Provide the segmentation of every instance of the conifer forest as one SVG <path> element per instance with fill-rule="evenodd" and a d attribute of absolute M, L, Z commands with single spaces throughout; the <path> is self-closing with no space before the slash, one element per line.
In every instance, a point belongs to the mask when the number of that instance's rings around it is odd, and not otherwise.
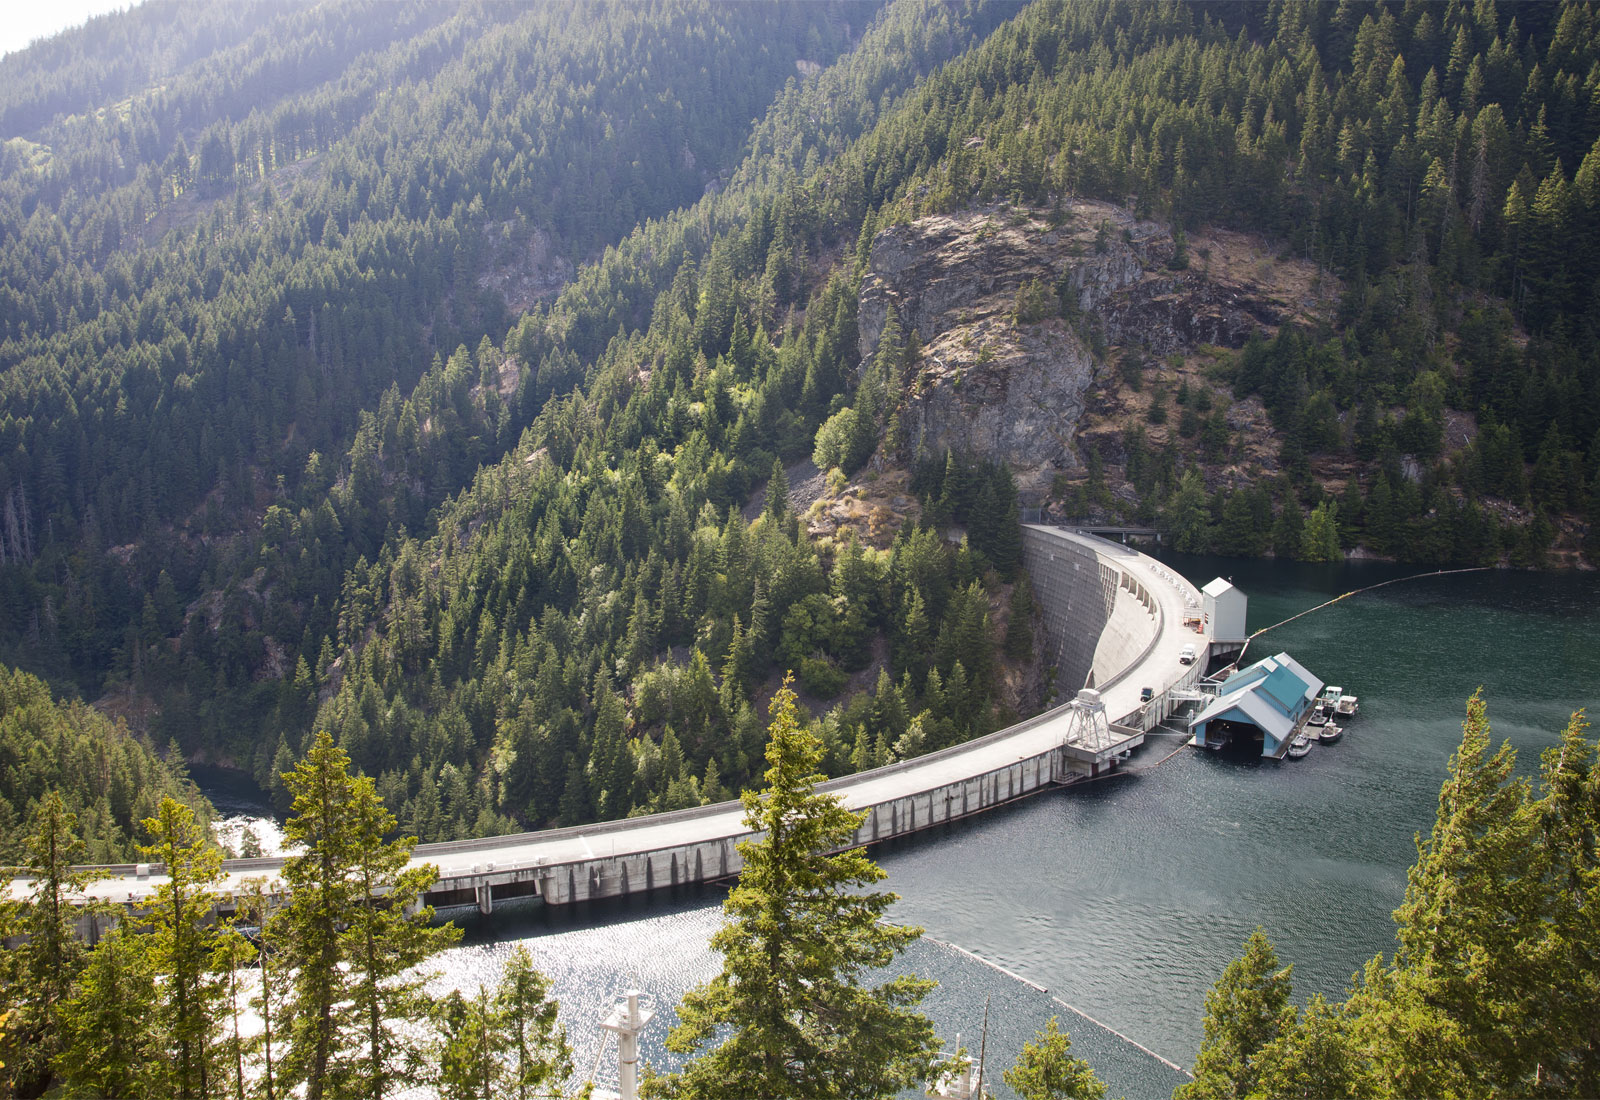
<path fill-rule="evenodd" d="M 918 1008 L 929 984 L 892 966 L 921 930 L 898 922 L 879 866 L 846 843 L 863 820 L 813 784 L 963 744 L 1064 702 L 1023 551 L 1023 520 L 1151 530 L 1174 552 L 1311 562 L 1575 572 L 1600 567 L 1600 6 L 1587 0 L 657 0 L 143 0 L 0 57 L 0 865 L 0 1097 L 533 1097 L 583 1088 L 547 979 L 519 953 L 497 987 L 433 998 L 426 965 L 460 935 L 425 903 L 436 869 L 410 859 L 416 844 L 596 823 L 741 799 L 753 833 L 713 945 L 724 970 L 681 1002 L 668 1046 L 690 1060 L 642 1083 L 654 1097 L 880 1097 L 923 1088 L 943 1038 Z M 1372 959 L 1341 1000 L 1294 1001 L 1290 970 L 1259 932 L 1216 982 L 1184 1100 L 1236 1097 L 1579 1097 L 1600 1095 L 1600 768 L 1582 711 L 1537 764 L 1491 742 L 1486 696 L 1477 694 L 1397 911 L 1394 952 Z M 233 918 L 215 921 L 224 856 L 191 764 L 246 772 L 286 821 L 285 891 L 231 898 Z M 1106 1089 L 1054 1019 L 1001 1077 L 1011 1096 L 1101 1099 Z M 170 877 L 150 906 L 79 934 L 83 865 L 161 863 Z"/>

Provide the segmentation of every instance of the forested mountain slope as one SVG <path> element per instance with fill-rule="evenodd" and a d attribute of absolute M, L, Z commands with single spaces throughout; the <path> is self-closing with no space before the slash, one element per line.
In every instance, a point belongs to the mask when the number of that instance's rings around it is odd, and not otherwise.
<path fill-rule="evenodd" d="M 1162 524 L 1181 548 L 1322 558 L 1352 548 L 1420 561 L 1537 561 L 1592 545 L 1600 458 L 1593 296 L 1600 269 L 1600 55 L 1593 7 L 1391 3 L 1190 5 L 1105 2 L 1012 6 L 891 3 L 871 25 L 864 9 L 800 5 L 774 22 L 737 8 L 469 8 L 399 7 L 333 78 L 217 129 L 214 143 L 170 103 L 225 102 L 257 69 L 175 59 L 163 91 L 117 110 L 53 120 L 8 143 L 0 208 L 8 229 L 0 426 L 6 652 L 96 690 L 106 678 L 152 696 L 185 749 L 249 765 L 268 783 L 318 726 L 332 730 L 410 828 L 427 838 L 687 805 L 748 781 L 759 747 L 758 702 L 794 668 L 837 772 L 973 735 L 1042 700 L 1026 588 L 1017 577 L 1016 480 L 981 433 L 915 431 L 935 405 L 957 410 L 1070 358 L 1082 409 L 1061 413 L 1046 466 L 1029 471 L 1030 504 Z M 884 266 L 900 244 L 957 232 L 969 266 L 1010 249 L 1014 265 L 973 273 L 984 303 L 898 316 L 923 294 Z M 1235 308 L 1222 326 L 1133 324 L 1084 272 L 1117 262 L 1121 291 L 1176 313 L 1246 291 L 1285 309 Z M 328 8 L 240 13 L 241 57 L 276 58 L 243 23 L 311 28 Z M 559 294 L 514 318 L 506 302 L 602 249 Z M 781 475 L 819 465 L 820 504 L 791 509 Z M 358 47 L 306 29 L 308 73 Z M 181 226 L 143 245 L 134 226 Z M 954 278 L 937 255 L 923 282 Z M 787 75 L 839 55 L 802 83 Z"/>
<path fill-rule="evenodd" d="M 1546 410 L 1527 395 L 1546 385 L 1593 386 L 1571 302 L 1520 307 L 1527 328 L 1551 316 L 1517 361 L 1503 335 L 1497 384 L 1523 394 L 1514 407 L 1471 401 L 1473 360 L 1457 351 L 1490 323 L 1507 270 L 1484 221 L 1442 210 L 1431 224 L 1412 190 L 1445 148 L 1417 151 L 1414 118 L 1443 127 L 1467 149 L 1494 148 L 1445 115 L 1437 78 L 1405 85 L 1396 12 L 1363 10 L 1346 43 L 1326 11 L 1284 5 L 1267 24 L 1229 28 L 1179 6 L 1035 5 L 920 87 L 858 142 L 775 198 L 773 222 L 758 215 L 711 245 L 709 260 L 679 270 L 644 332 L 612 342 L 578 396 L 549 405 L 521 449 L 443 514 L 440 533 L 368 571 L 348 595 L 337 691 L 316 719 L 365 749 L 416 827 L 488 825 L 487 809 L 551 821 L 674 803 L 672 765 L 682 758 L 679 792 L 713 763 L 717 782 L 741 777 L 740 699 L 782 665 L 851 664 L 854 615 L 889 646 L 891 674 L 821 723 L 833 767 L 885 759 L 908 715 L 945 722 L 933 743 L 996 720 L 951 702 L 948 679 L 969 685 L 976 617 L 905 565 L 919 536 L 898 538 L 878 579 L 852 585 L 836 575 L 857 551 L 817 542 L 824 568 L 807 577 L 805 537 L 777 538 L 784 517 L 771 512 L 750 530 L 723 518 L 779 461 L 807 454 L 870 481 L 906 464 L 930 514 L 967 524 L 976 547 L 1005 566 L 1009 477 L 973 474 L 959 456 L 916 453 L 900 420 L 925 378 L 921 342 L 890 323 L 864 342 L 855 318 L 862 278 L 882 227 L 991 202 L 1069 226 L 1076 196 L 1108 197 L 1172 227 L 1165 267 L 1184 268 L 1187 232 L 1228 225 L 1285 241 L 1344 287 L 1337 312 L 1309 330 L 1289 324 L 1235 356 L 1204 350 L 1217 363 L 1195 405 L 1264 396 L 1278 452 L 1270 470 L 1229 462 L 1243 446 L 1218 409 L 1206 443 L 1157 451 L 1128 431 L 1117 458 L 1143 496 L 1124 510 L 1157 517 L 1195 549 L 1232 534 L 1312 557 L 1331 533 L 1429 560 L 1539 554 L 1538 520 L 1497 524 L 1480 480 L 1482 441 L 1449 465 L 1439 461 L 1446 410 L 1468 405 L 1492 440 L 1512 414 L 1583 440 L 1593 426 L 1579 401 Z M 1070 285 L 1017 285 L 1017 324 L 1038 325 L 1059 312 L 1095 346 L 1098 318 L 1077 314 Z M 1359 166 L 1299 154 L 1307 126 L 1367 137 Z M 1355 449 L 1367 462 L 1346 477 L 1343 529 L 1312 457 Z M 1098 352 L 1107 384 L 1139 364 L 1141 334 L 1133 327 Z M 1361 94 L 1353 74 L 1381 71 L 1390 107 Z M 1066 467 L 1099 493 L 1096 454 Z M 1494 12 L 1454 13 L 1469 42 Z M 914 658 L 924 631 L 940 638 L 930 669 Z M 1564 140 L 1581 149 L 1595 137 L 1577 124 Z M 1507 108 L 1483 104 L 1485 133 Z M 751 535 L 762 588 L 748 580 Z M 1560 461 L 1580 465 L 1585 449 L 1572 445 Z M 1565 366 L 1554 381 L 1539 356 Z M 1203 480 L 1229 464 L 1234 480 Z M 831 618 L 814 600 L 835 596 Z M 711 733 L 696 745 L 683 728 Z"/>
<path fill-rule="evenodd" d="M 386 389 L 410 390 L 436 356 L 507 330 L 506 303 L 485 287 L 497 271 L 545 259 L 559 274 L 649 218 L 693 200 L 734 160 L 750 123 L 803 62 L 828 61 L 871 16 L 873 5 L 799 5 L 775 14 L 747 6 L 350 5 L 198 11 L 195 25 L 224 27 L 241 42 L 191 61 L 176 45 L 126 98 L 102 98 L 93 112 L 49 118 L 29 98 L 38 58 L 26 51 L 0 67 L 0 100 L 16 106 L 0 169 L 0 473 L 6 563 L 4 644 L 51 672 L 105 667 L 165 567 L 186 600 L 224 563 L 218 541 L 256 526 L 272 494 L 326 490 L 352 435 Z M 416 485 L 408 522 L 470 474 L 478 458 L 468 447 Z M 70 35 L 87 51 L 114 26 L 133 41 L 171 20 L 172 10 L 152 5 Z M 87 59 L 61 77 L 68 103 L 99 92 Z M 357 527 L 347 534 L 372 550 L 384 532 Z"/>
<path fill-rule="evenodd" d="M 181 761 L 173 753 L 165 760 L 119 722 L 115 723 L 83 703 L 57 704 L 43 681 L 26 673 L 0 667 L 0 864 L 15 864 L 21 857 L 22 841 L 40 799 L 50 790 L 60 793 L 65 810 L 77 815 L 78 833 L 85 843 L 84 859 L 100 863 L 130 861 L 138 856 L 137 845 L 151 840 L 140 823 L 154 815 L 162 798 L 171 797 L 190 805 L 205 822 L 213 815 L 210 805 L 187 778 Z"/>

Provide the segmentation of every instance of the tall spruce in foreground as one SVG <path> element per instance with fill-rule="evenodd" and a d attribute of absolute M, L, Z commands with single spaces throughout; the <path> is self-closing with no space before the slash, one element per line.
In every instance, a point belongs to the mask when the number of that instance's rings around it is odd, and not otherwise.
<path fill-rule="evenodd" d="M 84 948 L 75 931 L 76 914 L 72 902 L 85 886 L 85 876 L 71 866 L 84 849 L 77 833 L 77 817 L 68 811 L 60 795 L 52 790 L 39 799 L 22 842 L 22 873 L 33 879 L 27 898 L 20 906 L 0 902 L 0 934 L 22 937 L 18 948 L 0 951 L 0 990 L 5 1000 L 0 1009 L 9 1013 L 7 1029 L 0 1036 L 0 1059 L 8 1065 L 6 1082 L 17 1095 L 38 1095 L 50 1086 L 55 1063 L 67 1037 L 66 1005 L 83 963 Z"/>
<path fill-rule="evenodd" d="M 172 1097 L 208 1097 L 216 1092 L 217 1054 L 215 1043 L 222 1026 L 223 990 L 210 966 L 220 932 L 208 919 L 218 897 L 212 888 L 221 877 L 221 855 L 190 808 L 169 797 L 162 800 L 157 815 L 142 823 L 154 842 L 140 847 L 143 856 L 164 866 L 166 880 L 158 887 L 153 903 L 139 922 L 152 933 L 147 951 L 152 969 L 160 979 L 155 1007 L 165 1041 L 169 1077 L 163 1084 Z"/>
<path fill-rule="evenodd" d="M 1282 967 L 1264 933 L 1259 928 L 1247 939 L 1243 956 L 1230 963 L 1206 999 L 1203 1043 L 1194 1063 L 1194 1079 L 1175 1090 L 1174 1100 L 1220 1100 L 1251 1095 L 1258 1075 L 1258 1055 L 1292 1019 L 1290 967 Z"/>
<path fill-rule="evenodd" d="M 1280 971 L 1263 935 L 1252 936 L 1245 956 L 1230 965 L 1207 1001 L 1206 1040 L 1195 1065 L 1195 1081 L 1177 1090 L 1178 1100 L 1240 1097 L 1394 1096 L 1589 1097 L 1600 1091 L 1600 901 L 1600 770 L 1583 712 L 1574 712 L 1557 745 L 1545 751 L 1537 787 L 1516 773 L 1516 754 L 1508 743 L 1493 747 L 1482 693 L 1468 700 L 1461 745 L 1450 761 L 1433 830 L 1419 842 L 1404 901 L 1395 913 L 1399 946 L 1392 960 L 1370 959 L 1344 1003 L 1330 1005 L 1315 997 L 1302 1013 L 1288 1003 L 1287 971 Z"/>
<path fill-rule="evenodd" d="M 521 1100 L 550 1093 L 572 1073 L 571 1049 L 564 1028 L 558 1021 L 558 1004 L 551 995 L 549 979 L 533 966 L 533 959 L 525 947 L 520 945 L 512 951 L 496 993 L 496 1004 L 505 1039 L 506 1061 L 506 1094 Z"/>
<path fill-rule="evenodd" d="M 1058 1017 L 1051 1016 L 1045 1030 L 1037 1032 L 1034 1040 L 1025 1044 L 1016 1064 L 1002 1073 L 1004 1082 L 1025 1100 L 1103 1100 L 1107 1087 L 1098 1077 L 1087 1061 L 1070 1056 L 1071 1042 L 1068 1034 L 1060 1029 Z"/>
<path fill-rule="evenodd" d="M 430 928 L 433 910 L 419 902 L 438 872 L 430 865 L 407 868 L 415 837 L 385 840 L 397 823 L 383 804 L 370 777 L 350 775 L 348 755 L 321 731 L 303 761 L 285 779 L 295 812 L 285 828 L 286 841 L 302 850 L 285 861 L 283 876 L 290 889 L 290 903 L 274 917 L 274 931 L 294 981 L 282 1016 L 291 1026 L 282 1086 L 304 1083 L 306 1098 L 369 1096 L 377 1100 L 421 1077 L 421 1041 L 406 1023 L 425 1019 L 429 1010 L 413 968 L 460 936 L 454 925 Z"/>
<path fill-rule="evenodd" d="M 75 992 L 64 1008 L 63 1054 L 58 1060 L 66 1095 L 127 1098 L 166 1095 L 168 1086 L 161 1028 L 151 1026 L 151 1006 L 157 1003 L 158 989 L 147 951 L 149 937 L 136 935 L 120 927 L 103 937 L 90 954 Z"/>
<path fill-rule="evenodd" d="M 285 984 L 288 978 L 278 951 L 277 933 L 283 925 L 274 923 L 274 899 L 266 879 L 258 877 L 245 880 L 238 898 L 240 918 L 247 922 L 253 921 L 258 931 L 259 953 L 256 990 L 248 1002 L 259 1018 L 260 1028 L 250 1042 L 250 1055 L 260 1054 L 258 1089 L 264 1100 L 277 1100 L 284 1025 L 281 1018 Z"/>
<path fill-rule="evenodd" d="M 914 1008 L 935 983 L 904 975 L 875 986 L 864 984 L 921 935 L 921 929 L 881 921 L 896 895 L 868 889 L 885 875 L 860 849 L 847 850 L 864 816 L 845 809 L 836 796 L 815 792 L 822 746 L 797 720 L 794 696 L 786 681 L 771 702 L 765 791 L 743 793 L 746 825 L 758 835 L 738 845 L 746 864 L 724 907 L 727 921 L 710 942 L 724 957 L 722 973 L 685 995 L 666 1045 L 675 1052 L 700 1054 L 680 1072 L 648 1083 L 652 1096 L 685 1098 L 802 1097 L 880 1097 L 914 1084 L 927 1075 L 936 1047 L 932 1024 Z"/>
<path fill-rule="evenodd" d="M 558 1021 L 558 1004 L 550 995 L 550 980 L 535 968 L 527 949 L 520 945 L 512 951 L 499 985 L 492 991 L 481 986 L 475 999 L 453 991 L 438 1007 L 437 1085 L 441 1100 L 505 1097 L 520 1100 L 561 1095 L 560 1087 L 572 1074 L 571 1050 L 564 1028 Z"/>

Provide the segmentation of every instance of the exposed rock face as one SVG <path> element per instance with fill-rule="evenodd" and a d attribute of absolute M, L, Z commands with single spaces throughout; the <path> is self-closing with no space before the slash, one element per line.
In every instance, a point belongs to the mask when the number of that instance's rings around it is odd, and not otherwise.
<path fill-rule="evenodd" d="M 1194 276 L 1166 277 L 1151 275 L 1121 294 L 1109 296 L 1098 311 L 1108 344 L 1139 344 L 1154 355 L 1163 356 L 1205 344 L 1234 348 L 1242 346 L 1255 330 L 1279 323 L 1280 313 L 1272 306 L 1238 288 L 1216 284 Z"/>
<path fill-rule="evenodd" d="M 573 277 L 575 270 L 571 260 L 555 251 L 549 234 L 542 228 L 508 221 L 487 225 L 487 235 L 494 248 L 492 265 L 477 280 L 481 288 L 498 292 L 513 313 L 523 313 L 539 301 L 555 296 Z"/>
<path fill-rule="evenodd" d="M 1077 468 L 1074 435 L 1099 364 L 1088 343 L 1095 328 L 1111 344 L 1140 344 L 1159 356 L 1200 343 L 1239 346 L 1259 325 L 1275 323 L 1275 311 L 1240 288 L 1210 282 L 1196 273 L 1167 270 L 1175 246 L 1167 230 L 1106 204 L 1074 203 L 1063 226 L 1051 227 L 1044 212 L 991 208 L 930 217 L 882 231 L 875 240 L 860 297 L 858 316 L 862 362 L 874 353 L 891 306 L 908 334 L 915 329 L 923 350 L 910 369 L 901 421 L 914 458 L 956 449 L 1010 465 L 1024 490 L 1047 486 L 1057 471 Z M 1036 279 L 1054 293 L 1061 286 L 1079 315 L 1019 323 L 1016 313 L 1020 288 Z"/>
<path fill-rule="evenodd" d="M 1139 222 L 1120 209 L 1103 204 L 1079 203 L 1070 208 L 1068 223 L 1054 228 L 1037 212 L 995 207 L 923 218 L 910 225 L 888 228 L 875 237 L 858 313 L 861 352 L 864 359 L 876 348 L 889 305 L 895 306 L 903 327 L 916 329 L 924 343 L 968 317 L 1007 312 L 1014 306 L 1016 290 L 1029 279 L 1043 279 L 1053 285 L 1064 274 L 1082 312 L 1094 311 L 1110 295 L 1143 279 L 1146 270 L 1164 264 L 1173 251 L 1169 235 L 1153 223 Z"/>

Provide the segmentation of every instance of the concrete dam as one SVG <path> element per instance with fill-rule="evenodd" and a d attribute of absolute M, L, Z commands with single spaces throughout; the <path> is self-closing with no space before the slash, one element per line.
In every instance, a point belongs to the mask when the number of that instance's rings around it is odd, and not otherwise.
<path fill-rule="evenodd" d="M 865 816 L 855 842 L 867 845 L 966 817 L 1040 791 L 1106 773 L 1194 688 L 1206 666 L 1210 640 L 1202 631 L 1201 595 L 1191 584 L 1140 552 L 1093 536 L 1045 526 L 1024 526 L 1024 558 L 1042 613 L 1058 695 L 1071 700 L 1035 717 L 963 744 L 819 785 Z M 436 865 L 440 875 L 427 900 L 437 906 L 474 905 L 487 914 L 498 900 L 535 896 L 551 904 L 563 904 L 733 877 L 743 866 L 735 845 L 750 835 L 736 801 L 619 821 L 480 839 L 418 845 L 413 859 Z M 114 904 L 137 905 L 165 881 L 159 865 L 102 866 L 86 894 Z M 220 890 L 227 894 L 252 877 L 276 881 L 282 858 L 226 860 Z M 1199 658 L 1187 663 L 1181 658 L 1189 646 Z"/>

